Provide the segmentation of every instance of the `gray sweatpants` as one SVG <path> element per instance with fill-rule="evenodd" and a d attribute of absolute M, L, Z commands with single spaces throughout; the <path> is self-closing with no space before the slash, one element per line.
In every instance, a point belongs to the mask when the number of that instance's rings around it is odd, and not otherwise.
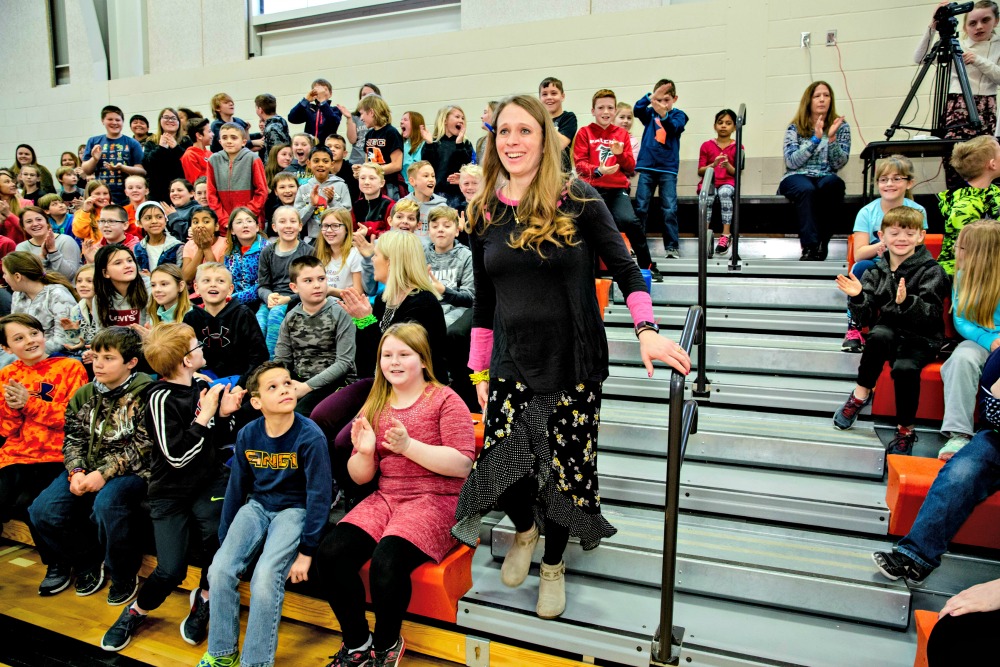
<path fill-rule="evenodd" d="M 975 434 L 973 421 L 980 378 L 984 364 L 989 355 L 989 351 L 973 341 L 965 340 L 959 344 L 950 357 L 943 365 L 941 373 L 944 385 L 945 408 L 941 431 L 945 435 L 963 434 L 970 437 Z"/>

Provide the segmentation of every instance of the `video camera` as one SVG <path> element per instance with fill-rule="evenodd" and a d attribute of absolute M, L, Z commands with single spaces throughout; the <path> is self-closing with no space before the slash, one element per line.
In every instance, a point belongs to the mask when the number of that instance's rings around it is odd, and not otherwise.
<path fill-rule="evenodd" d="M 938 31 L 943 41 L 949 39 L 954 35 L 957 24 L 956 16 L 967 13 L 973 10 L 975 3 L 972 1 L 962 3 L 951 2 L 938 8 L 934 15 Z"/>

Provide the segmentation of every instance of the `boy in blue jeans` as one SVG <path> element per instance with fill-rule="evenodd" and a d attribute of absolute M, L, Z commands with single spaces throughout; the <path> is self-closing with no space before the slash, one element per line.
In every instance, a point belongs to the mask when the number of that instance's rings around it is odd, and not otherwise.
<path fill-rule="evenodd" d="M 239 431 L 219 529 L 220 547 L 208 572 L 211 599 L 208 649 L 197 667 L 260 667 L 273 665 L 286 578 L 295 583 L 305 580 L 332 502 L 331 473 L 326 437 L 314 422 L 296 413 L 295 388 L 289 373 L 281 363 L 270 361 L 259 365 L 249 377 L 247 388 L 252 406 L 264 415 Z M 251 601 L 242 658 L 238 650 L 240 595 L 238 589 L 240 578 L 258 553 L 259 557 L 250 583 Z"/>
<path fill-rule="evenodd" d="M 56 559 L 57 570 L 67 577 L 70 564 L 76 570 L 76 592 L 79 597 L 94 594 L 104 586 L 106 569 L 112 581 L 107 603 L 118 606 L 127 603 L 138 591 L 137 575 L 142 559 L 142 525 L 146 520 L 139 508 L 146 497 L 150 468 L 151 441 L 144 422 L 146 403 L 143 396 L 152 378 L 134 370 L 141 354 L 142 341 L 138 333 L 128 327 L 103 328 L 92 340 L 94 382 L 84 385 L 70 399 L 65 416 L 63 455 L 67 475 L 61 474 L 38 496 L 29 508 L 29 514 L 37 535 Z M 47 576 L 38 590 L 40 595 L 49 595 L 65 587 L 65 582 L 54 582 Z"/>
<path fill-rule="evenodd" d="M 667 259 L 679 258 L 679 243 L 676 188 L 679 163 L 679 140 L 689 118 L 684 112 L 673 107 L 678 99 L 674 82 L 668 79 L 662 79 L 655 84 L 653 92 L 639 99 L 634 106 L 634 115 L 644 126 L 636 168 L 639 175 L 636 193 L 636 213 L 645 231 L 649 205 L 654 192 L 658 187 L 665 231 L 663 239 Z"/>

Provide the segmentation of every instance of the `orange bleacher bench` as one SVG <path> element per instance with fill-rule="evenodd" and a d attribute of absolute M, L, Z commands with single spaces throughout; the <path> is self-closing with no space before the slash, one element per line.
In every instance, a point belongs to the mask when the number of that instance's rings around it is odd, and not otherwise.
<path fill-rule="evenodd" d="M 902 537 L 908 533 L 931 486 L 938 473 L 945 463 L 937 459 L 895 455 L 888 455 L 887 460 L 889 472 L 886 499 L 890 512 L 889 534 Z M 1000 549 L 1000 532 L 995 529 L 1000 523 L 1000 491 L 989 497 L 975 509 L 952 540 L 955 543 L 972 546 Z"/>
<path fill-rule="evenodd" d="M 916 610 L 914 613 L 918 642 L 918 648 L 914 663 L 914 667 L 928 667 L 927 648 L 928 641 L 932 630 L 938 619 L 938 613 L 925 610 Z"/>
<path fill-rule="evenodd" d="M 609 304 L 610 294 L 610 289 L 613 282 L 609 279 L 600 279 L 595 279 L 595 285 L 600 312 L 602 320 L 604 319 L 606 309 Z"/>
<path fill-rule="evenodd" d="M 941 252 L 943 241 L 943 234 L 926 234 L 924 240 L 924 245 L 936 260 Z M 849 268 L 855 263 L 854 254 L 854 242 L 855 234 L 848 235 L 847 246 L 847 261 Z"/>
<path fill-rule="evenodd" d="M 608 268 L 601 258 L 598 256 L 597 262 L 599 271 L 604 272 L 608 270 Z M 625 233 L 621 233 L 621 236 L 626 247 L 629 252 L 633 251 Z"/>

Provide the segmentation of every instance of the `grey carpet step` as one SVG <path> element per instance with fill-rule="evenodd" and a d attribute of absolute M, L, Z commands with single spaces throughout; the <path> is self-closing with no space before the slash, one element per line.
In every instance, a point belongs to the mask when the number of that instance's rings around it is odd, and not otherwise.
<path fill-rule="evenodd" d="M 457 623 L 473 636 L 476 632 L 518 639 L 543 649 L 559 650 L 636 667 L 648 667 L 650 643 L 659 619 L 659 591 L 648 587 L 569 573 L 566 578 L 567 608 L 562 616 L 554 620 L 540 620 L 534 613 L 537 596 L 537 574 L 533 572 L 525 584 L 516 589 L 504 587 L 499 578 L 500 565 L 486 549 L 479 549 L 474 557 L 472 590 L 460 601 Z M 892 629 L 684 593 L 675 596 L 675 624 L 687 629 L 680 664 L 698 667 L 746 667 L 757 665 L 796 667 L 841 667 L 846 664 L 911 667 L 916 651 L 916 637 L 912 626 L 906 633 Z"/>
<path fill-rule="evenodd" d="M 806 277 L 815 279 L 832 281 L 838 273 L 843 275 L 849 269 L 845 258 L 831 259 L 821 262 L 798 262 L 798 249 L 795 250 L 796 256 L 788 259 L 780 258 L 776 259 L 748 254 L 741 245 L 740 252 L 741 261 L 736 270 L 732 269 L 730 254 L 722 255 L 715 255 L 707 260 L 706 267 L 710 280 L 715 280 L 720 276 L 751 276 L 760 277 L 793 275 L 800 278 Z M 652 257 L 659 271 L 666 276 L 696 275 L 698 271 L 698 263 L 693 246 L 691 252 L 678 258 Z"/>
<path fill-rule="evenodd" d="M 842 352 L 840 338 L 826 337 L 811 337 L 758 333 L 732 333 L 712 332 L 707 335 L 707 368 L 711 371 L 728 371 L 851 379 L 856 378 L 861 355 Z M 606 330 L 610 362 L 616 364 L 641 364 L 639 343 L 632 329 L 616 328 Z M 698 358 L 698 347 L 691 351 L 693 364 Z M 665 364 L 653 362 L 665 369 Z"/>
<path fill-rule="evenodd" d="M 840 408 L 855 385 L 854 380 L 825 378 L 731 373 L 713 371 L 707 374 L 712 394 L 705 401 L 715 406 L 761 408 L 808 412 L 832 418 L 834 411 Z M 648 377 L 644 367 L 611 365 L 609 375 L 603 386 L 603 395 L 608 398 L 629 398 L 648 402 L 665 401 L 669 398 L 670 373 L 667 368 L 655 368 L 653 379 Z M 687 377 L 686 386 L 690 392 L 696 377 L 696 370 Z M 863 415 L 870 415 L 870 405 L 864 409 Z"/>
<path fill-rule="evenodd" d="M 841 431 L 832 427 L 830 418 L 763 413 L 721 408 L 703 404 L 698 409 L 698 431 L 689 438 L 686 459 L 805 471 L 819 473 L 882 479 L 885 466 L 885 450 L 870 421 L 860 421 L 853 430 Z M 600 450 L 665 457 L 668 449 L 668 406 L 607 399 L 601 405 Z"/>
<path fill-rule="evenodd" d="M 829 535 L 794 529 L 754 525 L 732 520 L 684 515 L 680 517 L 677 550 L 677 591 L 830 616 L 904 629 L 909 619 L 910 593 L 904 581 L 890 582 L 877 571 L 870 557 L 873 551 L 891 549 L 892 542 Z M 661 583 L 664 512 L 604 505 L 603 514 L 619 532 L 590 553 L 584 552 L 575 541 L 565 554 L 567 572 L 660 588 Z M 493 529 L 491 552 L 501 562 L 513 544 L 516 529 L 506 518 Z M 537 565 L 544 550 L 543 537 L 532 561 Z"/>
<path fill-rule="evenodd" d="M 881 482 L 756 468 L 739 467 L 685 460 L 681 470 L 680 506 L 682 510 L 877 535 L 887 535 L 889 511 L 885 501 L 885 487 Z M 666 460 L 605 451 L 599 457 L 601 499 L 613 502 L 663 507 L 665 498 Z"/>
<path fill-rule="evenodd" d="M 750 236 L 742 235 L 739 242 L 739 254 L 743 261 L 764 260 L 771 262 L 793 262 L 804 267 L 811 265 L 827 268 L 846 263 L 848 238 L 835 238 L 830 240 L 828 259 L 824 262 L 799 262 L 801 251 L 801 244 L 797 238 L 785 238 L 769 236 Z M 680 247 L 681 261 L 690 258 L 693 262 L 696 258 L 697 246 L 697 239 L 693 236 L 680 237 Z M 668 264 L 679 260 L 666 260 L 662 240 L 653 238 L 649 243 L 652 257 L 659 264 L 661 259 Z M 715 234 L 713 247 L 718 240 L 719 234 Z M 726 257 L 717 259 L 729 261 L 728 252 Z"/>
<path fill-rule="evenodd" d="M 726 276 L 708 278 L 707 289 L 707 306 L 780 309 L 785 310 L 833 311 L 846 312 L 846 299 L 831 280 L 814 280 L 795 278 L 766 278 Z M 654 305 L 692 305 L 697 303 L 697 276 L 670 276 L 664 277 L 663 282 L 652 283 L 651 296 Z M 624 303 L 619 290 L 613 289 L 615 303 Z"/>
<path fill-rule="evenodd" d="M 784 311 L 771 309 L 747 309 L 714 307 L 707 310 L 707 326 L 710 341 L 715 333 L 730 330 L 749 330 L 773 333 L 808 334 L 821 334 L 841 339 L 846 331 L 846 313 L 831 312 Z M 663 329 L 680 330 L 683 326 L 687 312 L 687 306 L 658 306 L 653 309 L 656 320 Z M 630 313 L 624 304 L 612 304 L 605 310 L 604 322 L 609 328 L 622 327 L 631 330 L 633 323 Z"/>

